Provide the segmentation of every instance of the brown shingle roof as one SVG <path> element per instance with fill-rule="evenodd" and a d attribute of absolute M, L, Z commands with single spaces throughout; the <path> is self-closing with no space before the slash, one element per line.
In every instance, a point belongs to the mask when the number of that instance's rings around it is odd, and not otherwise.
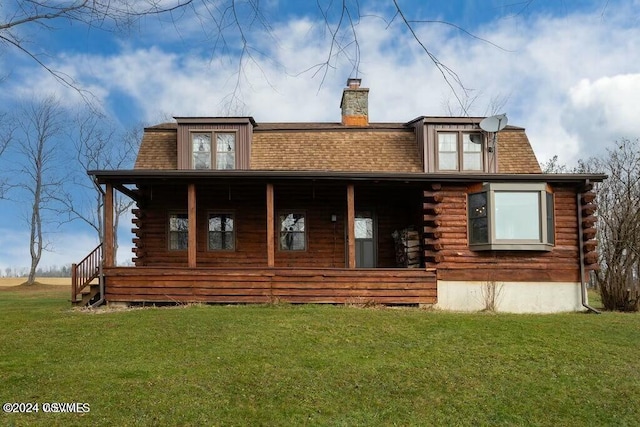
<path fill-rule="evenodd" d="M 172 129 L 160 126 L 146 129 L 143 136 L 134 169 L 177 169 L 177 131 L 175 125 Z"/>
<path fill-rule="evenodd" d="M 340 130 L 302 131 L 254 132 L 251 159 L 251 168 L 261 170 L 307 170 L 330 171 L 373 171 L 396 172 L 420 172 L 422 169 L 414 133 L 410 129 L 390 130 L 359 129 L 355 131 L 341 127 Z"/>
<path fill-rule="evenodd" d="M 338 123 L 260 123 L 254 129 L 251 151 L 251 169 L 258 170 L 396 172 L 419 172 L 423 170 L 413 130 L 400 123 L 372 123 L 366 127 L 346 127 Z M 135 165 L 135 169 L 177 170 L 177 123 L 162 123 L 145 130 Z M 539 164 L 523 129 L 509 126 L 498 135 L 498 169 L 500 173 L 542 173 Z"/>
<path fill-rule="evenodd" d="M 498 173 L 542 173 L 541 169 L 528 139 L 523 129 L 510 129 L 508 128 L 498 133 Z"/>

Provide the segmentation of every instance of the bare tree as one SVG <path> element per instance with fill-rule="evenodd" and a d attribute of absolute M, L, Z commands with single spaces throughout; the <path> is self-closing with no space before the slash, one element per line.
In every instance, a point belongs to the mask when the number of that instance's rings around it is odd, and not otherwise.
<path fill-rule="evenodd" d="M 19 167 L 16 174 L 18 181 L 10 185 L 28 196 L 27 203 L 29 207 L 26 219 L 30 229 L 30 253 L 31 261 L 27 283 L 33 284 L 42 253 L 47 247 L 44 228 L 50 219 L 48 214 L 54 210 L 57 196 L 63 190 L 65 181 L 64 168 L 59 167 L 65 160 L 60 158 L 61 151 L 57 144 L 57 138 L 63 135 L 65 124 L 64 111 L 56 97 L 52 96 L 24 104 L 16 110 L 15 121 L 17 128 L 15 140 Z"/>
<path fill-rule="evenodd" d="M 617 143 L 617 148 L 609 151 L 604 159 L 592 159 L 584 164 L 587 168 L 604 172 L 609 178 L 599 185 L 597 193 L 598 214 L 597 233 L 601 269 L 595 275 L 605 309 L 637 312 L 640 308 L 640 141 L 624 139 Z"/>
<path fill-rule="evenodd" d="M 593 172 L 604 173 L 609 176 L 604 182 L 597 184 L 596 192 L 597 212 L 597 236 L 600 270 L 593 274 L 604 306 L 606 310 L 636 311 L 640 310 L 640 208 L 640 140 L 623 139 L 616 144 L 615 149 L 607 149 L 607 154 L 601 158 L 591 158 L 587 160 L 579 160 L 575 167 L 570 168 L 559 162 L 557 155 L 540 165 L 544 173 L 586 173 Z"/>
<path fill-rule="evenodd" d="M 7 117 L 7 113 L 0 113 L 0 160 L 3 160 L 3 154 L 9 146 L 13 138 L 13 135 L 15 131 L 15 128 L 13 124 Z M 0 176 L 0 199 L 5 198 L 5 193 L 7 189 L 7 176 Z M 6 167 L 1 169 L 5 171 Z"/>
<path fill-rule="evenodd" d="M 547 160 L 547 161 L 539 164 L 543 173 L 569 173 L 574 172 L 568 168 L 567 165 L 560 163 L 558 155 L 554 155 L 552 158 Z"/>
<path fill-rule="evenodd" d="M 75 115 L 70 139 L 73 143 L 76 155 L 77 167 L 72 181 L 81 191 L 67 192 L 59 198 L 61 210 L 61 214 L 67 215 L 69 220 L 80 220 L 95 230 L 99 238 L 103 238 L 103 212 L 102 193 L 98 185 L 86 173 L 91 170 L 124 169 L 132 168 L 141 138 L 141 132 L 142 126 L 135 126 L 119 135 L 115 130 L 115 126 L 89 111 L 82 111 Z M 127 196 L 117 192 L 114 196 L 114 239 L 115 243 L 114 252 L 117 256 L 117 238 L 120 219 L 129 212 L 134 202 Z"/>

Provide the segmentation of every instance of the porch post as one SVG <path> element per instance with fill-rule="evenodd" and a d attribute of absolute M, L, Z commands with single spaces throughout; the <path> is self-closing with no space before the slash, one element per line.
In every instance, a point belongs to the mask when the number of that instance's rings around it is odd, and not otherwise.
<path fill-rule="evenodd" d="M 196 234 L 197 236 L 196 208 L 196 188 L 194 183 L 190 183 L 188 186 L 188 264 L 189 268 L 196 268 L 197 241 Z"/>
<path fill-rule="evenodd" d="M 354 186 L 353 184 L 347 184 L 347 227 L 348 249 L 348 268 L 352 269 L 356 269 L 355 230 L 355 219 Z"/>
<path fill-rule="evenodd" d="M 267 221 L 266 227 L 267 233 L 267 267 L 275 267 L 275 243 L 274 245 L 275 238 L 274 221 L 275 223 L 274 210 L 274 189 L 273 184 L 267 182 L 266 189 L 266 199 Z"/>
<path fill-rule="evenodd" d="M 114 194 L 112 185 L 109 181 L 106 185 L 104 200 L 104 226 L 103 247 L 104 265 L 107 267 L 111 267 L 115 266 L 114 251 Z"/>

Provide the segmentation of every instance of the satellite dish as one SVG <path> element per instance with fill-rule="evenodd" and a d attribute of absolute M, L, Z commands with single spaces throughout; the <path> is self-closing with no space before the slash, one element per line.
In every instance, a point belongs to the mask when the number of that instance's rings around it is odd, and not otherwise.
<path fill-rule="evenodd" d="M 480 128 L 485 131 L 494 133 L 499 131 L 503 129 L 507 126 L 508 120 L 506 114 L 499 114 L 501 115 L 496 115 L 484 118 L 479 124 Z"/>
<path fill-rule="evenodd" d="M 480 133 L 474 133 L 476 134 L 471 134 L 470 133 L 469 138 L 472 143 L 478 144 L 482 144 L 483 138 L 481 134 Z"/>

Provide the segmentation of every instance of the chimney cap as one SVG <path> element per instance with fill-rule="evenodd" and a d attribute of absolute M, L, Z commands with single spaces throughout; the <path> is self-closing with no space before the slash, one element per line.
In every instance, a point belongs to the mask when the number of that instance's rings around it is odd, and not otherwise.
<path fill-rule="evenodd" d="M 360 86 L 362 79 L 356 78 L 348 78 L 347 81 L 347 86 L 351 89 L 358 89 Z"/>

